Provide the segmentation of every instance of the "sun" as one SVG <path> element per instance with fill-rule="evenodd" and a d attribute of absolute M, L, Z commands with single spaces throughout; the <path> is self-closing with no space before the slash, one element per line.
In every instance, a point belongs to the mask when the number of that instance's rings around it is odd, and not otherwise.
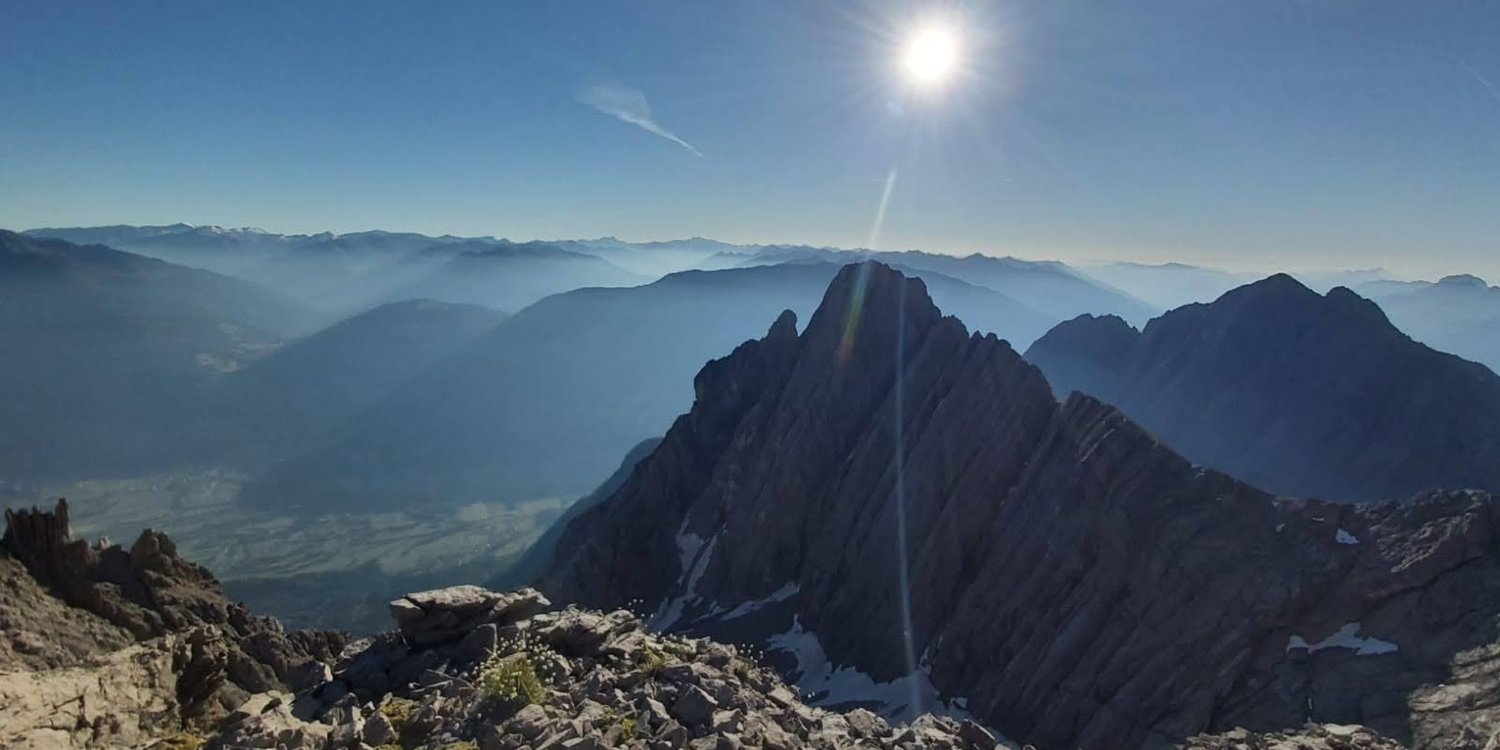
<path fill-rule="evenodd" d="M 920 86 L 930 88 L 938 86 L 950 78 L 957 66 L 960 54 L 960 39 L 953 29 L 945 25 L 932 24 L 921 28 L 909 39 L 902 60 L 902 67 L 907 79 Z"/>

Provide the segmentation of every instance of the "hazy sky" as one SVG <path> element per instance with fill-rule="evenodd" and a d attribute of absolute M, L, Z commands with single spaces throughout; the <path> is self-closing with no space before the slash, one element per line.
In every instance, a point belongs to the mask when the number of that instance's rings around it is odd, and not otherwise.
<path fill-rule="evenodd" d="M 1500 281 L 1500 2 L 1269 1 L 867 3 L 754 0 L 479 2 L 70 2 L 10 0 L 0 22 L 0 227 L 188 221 L 302 232 L 378 228 L 535 238 L 613 235 L 634 239 L 706 235 L 733 241 L 864 245 L 892 169 L 896 174 L 877 247 L 1081 259 L 1177 260 L 1249 268 L 1381 266 L 1412 275 L 1474 270 Z M 964 73 L 940 92 L 917 92 L 894 71 L 903 39 L 934 12 L 962 17 Z"/>

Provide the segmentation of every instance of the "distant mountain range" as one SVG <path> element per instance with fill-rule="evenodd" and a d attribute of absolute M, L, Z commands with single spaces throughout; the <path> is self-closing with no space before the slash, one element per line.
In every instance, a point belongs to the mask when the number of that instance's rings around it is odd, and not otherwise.
<path fill-rule="evenodd" d="M 179 224 L 157 227 L 48 228 L 27 231 L 26 235 L 100 244 L 244 279 L 278 290 L 328 314 L 328 321 L 388 302 L 419 298 L 484 305 L 512 313 L 548 295 L 586 286 L 619 286 L 641 284 L 652 278 L 628 271 L 602 257 L 604 251 L 588 253 L 556 244 L 540 242 L 517 243 L 491 238 L 467 238 L 373 231 L 347 234 L 279 235 L 256 230 Z"/>
<path fill-rule="evenodd" d="M 395 390 L 479 338 L 505 319 L 505 314 L 485 307 L 424 300 L 412 300 L 384 305 L 355 316 L 275 350 L 247 367 L 229 374 L 211 390 L 218 423 L 234 426 L 233 438 L 224 448 L 235 455 L 223 459 L 226 463 L 241 464 L 254 457 L 281 457 L 315 445 L 317 440 L 351 420 Z"/>
<path fill-rule="evenodd" d="M 252 284 L 100 246 L 83 246 L 0 231 L 0 393 L 0 477 L 54 476 L 90 477 L 149 471 L 202 459 L 190 425 L 203 425 L 201 393 L 216 377 L 247 365 L 284 342 L 309 332 L 315 314 L 292 300 Z"/>
<path fill-rule="evenodd" d="M 1415 339 L 1434 348 L 1481 363 L 1500 373 L 1500 337 L 1492 333 L 1500 322 L 1500 289 L 1473 275 L 1462 274 L 1442 278 L 1438 282 L 1396 280 L 1380 269 L 1324 272 L 1301 272 L 1290 274 L 1311 289 L 1323 293 L 1341 285 L 1377 302 L 1397 327 Z M 1110 263 L 1082 267 L 1084 273 L 1164 309 L 1214 301 L 1229 290 L 1257 280 L 1258 275 L 1173 263 L 1160 264 Z M 1130 320 L 1134 326 L 1144 321 Z"/>
<path fill-rule="evenodd" d="M 712 355 L 756 335 L 765 319 L 784 309 L 811 310 L 838 267 L 822 263 L 800 263 L 718 271 L 684 271 L 643 287 L 581 290 L 552 297 L 522 311 L 420 378 L 415 379 L 346 425 L 323 447 L 273 468 L 250 489 L 251 495 L 272 503 L 312 497 L 361 504 L 401 504 L 434 498 L 465 501 L 584 494 L 594 487 L 638 441 L 664 433 L 674 416 L 691 404 L 690 377 Z M 935 294 L 983 329 L 1024 325 L 1027 340 L 1045 329 L 1046 321 L 1031 315 L 997 292 L 929 273 Z"/>
<path fill-rule="evenodd" d="M 1494 530 L 1500 500 L 1483 492 L 1431 492 L 1407 501 L 1360 505 L 1278 500 L 1229 476 L 1191 464 L 1117 410 L 1091 397 L 1075 394 L 1059 405 L 1042 373 L 997 338 L 971 334 L 933 305 L 923 284 L 876 263 L 842 268 L 800 334 L 792 311 L 777 316 L 766 334 L 705 365 L 694 378 L 695 402 L 610 496 L 577 516 L 562 534 L 543 586 L 553 599 L 607 608 L 644 607 L 656 627 L 759 645 L 815 702 L 906 716 L 928 709 L 967 713 L 1016 741 L 1042 747 L 1161 748 L 1203 731 L 1281 729 L 1311 723 L 1367 724 L 1421 748 L 1452 747 L 1473 725 L 1484 726 L 1496 685 L 1490 656 L 1500 604 L 1500 562 Z M 1322 297 L 1285 278 L 1247 289 L 1220 309 L 1188 308 L 1153 322 L 1144 336 L 1175 342 L 1192 321 L 1239 320 L 1186 334 L 1211 343 L 1234 341 L 1235 327 L 1258 328 L 1273 342 L 1285 327 L 1324 344 L 1299 315 L 1379 319 L 1378 309 L 1344 291 Z M 1342 385 L 1348 371 L 1331 366 L 1368 341 L 1355 339 L 1305 366 L 1302 379 Z M 1411 440 L 1436 439 L 1452 449 L 1466 434 L 1432 435 L 1420 426 Z M 1254 349 L 1234 361 L 1242 369 L 1260 369 Z M 1415 361 L 1394 363 L 1393 376 L 1411 377 Z M 1296 348 L 1271 366 L 1302 357 Z"/>
<path fill-rule="evenodd" d="M 9 240 L 47 248 L 96 283 L 53 288 L 46 303 L 70 306 L 75 324 L 47 343 L 36 343 L 36 331 L 16 330 L 38 351 L 73 357 L 88 348 L 68 343 L 88 334 L 89 296 L 118 298 L 109 316 L 129 318 L 139 334 L 110 340 L 121 361 L 182 362 L 183 355 L 163 356 L 133 344 L 143 337 L 166 338 L 175 325 L 202 332 L 184 371 L 191 379 L 158 378 L 132 398 L 112 398 L 90 411 L 94 424 L 107 432 L 149 417 L 163 433 L 180 436 L 211 431 L 205 425 L 235 425 L 170 456 L 245 467 L 284 498 L 385 496 L 390 502 L 582 494 L 603 478 L 631 446 L 663 431 L 691 398 L 681 384 L 708 357 L 758 333 L 763 320 L 782 309 L 810 312 L 840 262 L 875 257 L 925 281 L 939 304 L 975 330 L 993 332 L 1023 350 L 1059 322 L 1083 313 L 1144 324 L 1157 310 L 1121 288 L 1167 302 L 1161 284 L 1178 283 L 1176 295 L 1202 294 L 1237 280 L 1231 274 L 1187 266 L 1116 266 L 1086 274 L 1062 264 L 973 255 L 962 258 L 918 252 L 876 253 L 796 246 L 740 246 L 702 238 L 633 244 L 612 238 L 518 243 L 494 239 L 379 232 L 297 235 L 182 225 L 38 230 Z M 1386 305 L 1402 312 L 1429 339 L 1446 337 L 1450 348 L 1483 355 L 1494 289 L 1480 282 L 1452 279 L 1436 284 L 1371 282 Z M 110 263 L 178 278 L 170 292 L 132 298 L 99 282 Z M 255 285 L 122 253 L 40 240 L 43 233 L 111 243 L 256 279 Z M 11 373 L 19 393 L 56 387 L 18 366 Z M 683 265 L 725 266 L 722 270 L 682 272 L 645 286 L 643 274 Z M 473 305 L 524 310 L 509 323 Z M 170 300 L 188 298 L 213 311 L 208 317 Z M 161 453 L 143 438 L 132 442 L 138 455 Z M 1268 488 L 1289 489 L 1276 479 L 1250 472 Z M 322 334 L 296 341 L 318 327 L 343 320 Z M 24 466 L 62 466 L 30 457 Z M 128 311 L 160 310 L 159 315 L 129 317 Z M 1348 489 L 1298 484 L 1292 490 Z M 41 411 L 15 424 L 42 422 Z"/>
<path fill-rule="evenodd" d="M 1127 262 L 1115 262 L 1080 267 L 1080 271 L 1093 278 L 1129 293 L 1161 310 L 1171 309 L 1196 302 L 1207 302 L 1238 286 L 1255 281 L 1255 275 L 1177 263 L 1150 264 Z M 1131 321 L 1138 325 L 1145 321 Z"/>
<path fill-rule="evenodd" d="M 1403 496 L 1434 487 L 1500 489 L 1500 376 L 1480 365 L 1430 349 L 1396 330 L 1376 304 L 1340 287 L 1322 296 L 1282 274 L 1231 291 L 1211 304 L 1187 305 L 1154 319 L 1139 332 L 1118 318 L 1085 316 L 1061 325 L 1031 346 L 1025 357 L 1040 367 L 1062 399 L 1075 389 L 1115 405 L 1187 457 L 1279 493 L 1345 500 L 1367 500 Z"/>
<path fill-rule="evenodd" d="M 922 252 L 882 253 L 801 246 L 736 245 L 699 237 L 680 240 L 632 243 L 613 238 L 518 242 L 488 237 L 469 238 L 374 231 L 343 234 L 280 235 L 257 230 L 178 224 L 165 226 L 127 226 L 35 229 L 25 234 L 114 247 L 265 284 L 336 315 L 346 315 L 381 303 L 419 297 L 480 304 L 512 312 L 551 294 L 588 286 L 634 286 L 673 272 L 695 269 L 712 270 L 793 262 L 848 263 L 867 256 L 918 272 L 938 273 L 1004 294 L 1024 309 L 1013 328 L 1029 331 L 1045 320 L 1045 327 L 1083 312 L 1119 315 L 1140 323 L 1160 310 L 1059 263 L 973 255 L 963 258 Z M 1021 345 L 1043 332 L 1037 329 Z"/>
<path fill-rule="evenodd" d="M 1500 289 L 1473 275 L 1456 275 L 1443 278 L 1436 282 L 1372 282 L 1358 286 L 1357 291 L 1376 301 L 1396 325 L 1417 339 L 1435 348 L 1486 364 L 1494 371 L 1500 372 Z"/>
<path fill-rule="evenodd" d="M 1051 261 L 1033 261 L 975 254 L 962 257 L 916 251 L 896 252 L 877 252 L 796 246 L 769 246 L 747 256 L 733 253 L 707 262 L 743 266 L 781 263 L 818 262 L 843 264 L 867 259 L 879 261 L 903 270 L 938 273 L 992 289 L 1005 295 L 1038 314 L 1061 320 L 1071 317 L 1069 311 L 1086 310 L 1095 314 L 1115 314 L 1130 320 L 1144 321 L 1161 310 L 1108 286 L 1059 262 Z"/>
<path fill-rule="evenodd" d="M 70 327 L 45 342 L 19 327 L 11 338 L 41 353 L 73 358 L 90 348 L 76 343 L 91 334 L 88 297 L 125 294 L 102 283 L 111 263 L 173 278 L 171 291 L 120 299 L 108 314 L 130 319 L 139 335 L 113 337 L 109 345 L 122 361 L 181 362 L 136 342 L 177 337 L 177 325 L 216 340 L 170 345 L 193 349 L 186 378 L 157 378 L 149 388 L 129 389 L 84 410 L 95 433 L 109 436 L 151 421 L 128 445 L 131 459 L 108 464 L 124 474 L 163 464 L 233 466 L 258 476 L 255 487 L 275 487 L 294 503 L 346 481 L 374 481 L 398 501 L 584 493 L 605 476 L 631 444 L 661 433 L 691 397 L 679 384 L 711 354 L 755 335 L 765 317 L 785 308 L 811 310 L 837 267 L 820 259 L 848 260 L 859 253 L 804 248 L 735 246 L 699 238 L 661 243 L 627 243 L 612 239 L 525 243 L 393 233 L 278 235 L 255 230 L 173 226 L 37 230 L 10 237 L 57 263 L 72 263 L 91 284 L 50 288 L 47 304 L 72 307 Z M 1066 290 L 1046 302 L 1049 311 L 1140 311 L 1139 305 L 1056 264 L 901 253 L 902 267 L 925 279 L 944 306 L 975 327 L 1025 346 L 1061 320 L 999 290 L 1051 285 Z M 35 393 L 49 411 L 17 412 L 17 433 L 64 412 L 48 390 L 89 391 L 83 372 L 74 381 L 16 366 L 9 373 L 17 393 Z M 733 257 L 744 268 L 686 272 L 645 287 L 630 268 L 701 261 Z M 29 452 L 10 475 L 18 481 L 52 476 L 66 464 L 72 476 L 90 476 L 89 463 L 62 459 L 44 461 Z M 238 275 L 236 279 L 115 250 L 44 239 L 41 234 L 98 240 Z M 513 326 L 473 302 L 527 309 Z M 433 400 L 451 402 L 450 420 L 421 419 Z M 386 419 L 412 412 L 415 431 Z M 191 298 L 213 314 L 170 301 Z M 565 293 L 529 310 L 537 296 Z M 358 456 L 381 456 L 370 472 Z M 616 291 L 571 290 L 622 286 Z M 1067 294 L 1077 307 L 1059 306 Z"/>

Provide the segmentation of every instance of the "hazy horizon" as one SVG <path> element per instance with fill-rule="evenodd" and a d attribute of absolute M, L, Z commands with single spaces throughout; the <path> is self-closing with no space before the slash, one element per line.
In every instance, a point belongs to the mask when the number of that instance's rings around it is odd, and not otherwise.
<path fill-rule="evenodd" d="M 1378 265 L 1332 265 L 1313 263 L 1281 263 L 1263 259 L 1227 258 L 1225 263 L 1194 262 L 1183 258 L 1144 253 L 1140 256 L 1098 257 L 1061 257 L 1005 251 L 1000 249 L 955 251 L 925 247 L 885 247 L 877 252 L 922 252 L 960 257 L 973 254 L 1001 258 L 1008 257 L 1035 262 L 1060 261 L 1081 270 L 1104 265 L 1119 264 L 1153 266 L 1180 265 L 1257 277 L 1281 272 L 1302 273 L 1375 272 L 1391 280 L 1414 281 L 1436 281 L 1443 277 L 1458 275 L 1475 275 L 1494 285 L 1500 285 L 1500 264 L 1495 264 L 1492 271 L 1482 271 L 1467 267 L 1427 273 L 1409 272 Z M 870 247 L 826 245 L 793 241 L 740 242 L 713 236 L 623 236 L 616 234 L 589 236 L 526 237 L 510 236 L 500 232 L 472 235 L 441 231 L 376 227 L 341 230 L 281 231 L 258 225 L 236 226 L 213 222 L 168 221 L 164 222 L 115 222 L 96 224 L 64 224 L 15 228 L 1 227 L 12 231 L 31 232 L 47 229 L 99 228 L 113 226 L 131 226 L 135 227 L 184 225 L 197 228 L 216 227 L 229 231 L 254 231 L 283 236 L 308 236 L 327 234 L 338 236 L 377 232 L 393 234 L 420 234 L 433 237 L 454 236 L 469 239 L 489 239 L 518 243 L 538 242 L 547 243 L 612 239 L 631 244 L 682 242 L 698 239 L 745 247 L 799 246 L 853 252 L 871 251 Z M 1234 260 L 1252 260 L 1248 264 Z"/>
<path fill-rule="evenodd" d="M 0 189 L 0 227 L 209 222 L 299 234 L 382 226 L 394 231 L 523 237 L 708 237 L 741 244 L 793 244 L 1085 260 L 1173 261 L 1230 269 L 1384 268 L 1399 276 L 1429 278 L 1460 272 L 1499 278 L 1500 52 L 1491 42 L 1500 6 L 1477 2 L 1412 5 L 1275 2 L 1229 7 L 1171 0 L 1146 13 L 1081 3 L 679 3 L 651 0 L 617 7 L 575 3 L 430 9 L 387 2 L 341 7 L 206 7 L 178 13 L 171 5 L 21 4 L 9 9 L 0 40 L 13 64 L 0 69 L 0 154 L 9 178 Z M 957 70 L 941 87 L 920 86 L 898 69 L 912 31 L 936 17 L 956 30 Z"/>

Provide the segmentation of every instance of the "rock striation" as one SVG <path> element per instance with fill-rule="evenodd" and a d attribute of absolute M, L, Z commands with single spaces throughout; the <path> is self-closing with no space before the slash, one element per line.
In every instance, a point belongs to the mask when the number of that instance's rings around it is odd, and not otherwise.
<path fill-rule="evenodd" d="M 1437 488 L 1500 491 L 1500 377 L 1485 366 L 1428 348 L 1396 329 L 1377 305 L 1342 287 L 1321 296 L 1290 277 L 1278 275 L 1230 291 L 1211 304 L 1187 305 L 1162 315 L 1137 332 L 1118 318 L 1083 316 L 1057 326 L 1027 349 L 1026 358 L 1041 368 L 1061 399 L 1075 389 L 1114 405 L 1186 457 L 1280 494 L 1357 502 L 1402 497 Z"/>
<path fill-rule="evenodd" d="M 1359 724 L 1420 748 L 1457 747 L 1461 736 L 1492 734 L 1497 720 L 1500 590 L 1496 498 L 1482 492 L 1448 491 L 1363 506 L 1277 499 L 1229 476 L 1192 464 L 1105 402 L 1076 393 L 1059 405 L 1042 373 L 994 337 L 974 336 L 934 307 L 921 284 L 876 263 L 844 267 L 800 336 L 788 312 L 764 336 L 705 366 L 694 380 L 696 401 L 614 495 L 570 523 L 542 588 L 552 599 L 608 609 L 639 603 L 659 627 L 760 644 L 823 703 L 862 703 L 892 714 L 964 711 L 1015 740 L 1046 748 L 1127 748 L 1176 746 L 1203 732 L 1273 732 L 1312 723 Z"/>

